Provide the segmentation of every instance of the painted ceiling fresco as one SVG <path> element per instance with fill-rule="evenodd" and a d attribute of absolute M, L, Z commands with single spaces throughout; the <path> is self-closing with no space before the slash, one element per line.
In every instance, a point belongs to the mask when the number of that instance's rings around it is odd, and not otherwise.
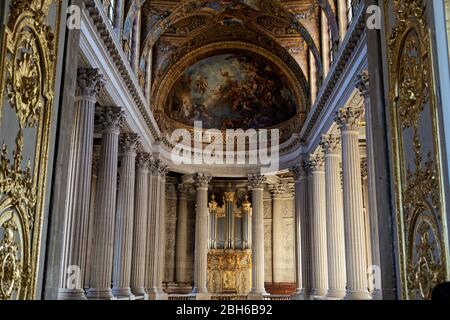
<path fill-rule="evenodd" d="M 287 80 L 279 68 L 267 59 L 255 54 L 247 52 L 232 52 L 218 54 L 203 58 L 186 69 L 175 82 L 167 99 L 165 112 L 172 120 L 191 126 L 197 121 L 202 121 L 203 128 L 230 129 L 264 128 L 277 125 L 290 119 L 296 115 L 297 106 Z"/>

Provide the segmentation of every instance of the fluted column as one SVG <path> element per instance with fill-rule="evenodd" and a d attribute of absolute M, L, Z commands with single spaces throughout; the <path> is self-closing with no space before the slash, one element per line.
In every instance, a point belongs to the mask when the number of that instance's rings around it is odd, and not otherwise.
<path fill-rule="evenodd" d="M 146 251 L 147 229 L 148 201 L 148 179 L 149 172 L 148 167 L 151 156 L 147 153 L 138 153 L 136 160 L 136 170 L 135 193 L 135 213 L 133 225 L 133 241 L 132 256 L 131 279 L 131 290 L 134 295 L 141 296 L 145 296 L 145 261 Z"/>
<path fill-rule="evenodd" d="M 283 247 L 283 243 L 284 241 L 283 236 L 286 230 L 283 230 L 282 213 L 282 196 L 285 192 L 285 186 L 281 184 L 271 186 L 272 202 L 272 242 L 274 250 L 273 251 L 273 282 L 278 283 L 282 282 L 284 270 L 283 269 L 283 254 L 282 250 L 277 250 Z"/>
<path fill-rule="evenodd" d="M 165 203 L 165 186 L 165 173 L 168 167 L 158 159 L 153 159 L 150 164 L 149 195 L 149 209 L 147 223 L 147 252 L 145 282 L 146 288 L 150 299 L 163 299 L 163 291 L 162 286 L 164 263 L 164 243 L 165 223 L 164 219 Z"/>
<path fill-rule="evenodd" d="M 339 31 L 340 41 L 342 42 L 346 35 L 348 22 L 347 13 L 347 0 L 339 0 L 337 1 L 338 13 L 338 21 Z"/>
<path fill-rule="evenodd" d="M 165 215 L 166 217 L 166 190 L 165 186 L 166 182 L 166 175 L 168 171 L 168 166 L 160 160 L 158 164 L 159 184 L 159 200 L 160 204 L 158 214 L 158 228 L 157 230 L 159 234 L 158 236 L 157 271 L 157 283 L 158 291 L 160 294 L 160 298 L 163 293 L 163 286 L 165 258 L 166 226 Z"/>
<path fill-rule="evenodd" d="M 366 144 L 367 168 L 368 190 L 368 206 L 367 206 L 370 224 L 371 248 L 372 264 L 377 268 L 370 272 L 376 272 L 380 267 L 379 233 L 378 232 L 378 218 L 376 190 L 375 163 L 373 146 L 374 142 L 373 139 L 372 126 L 371 105 L 369 91 L 369 76 L 367 70 L 363 70 L 359 76 L 355 79 L 355 85 L 364 99 L 366 132 Z M 372 298 L 375 300 L 382 300 L 382 294 L 380 274 L 374 274 L 373 279 L 374 283 L 372 285 L 373 289 Z"/>
<path fill-rule="evenodd" d="M 92 250 L 94 235 L 94 225 L 95 207 L 96 195 L 98 180 L 99 154 L 93 154 L 92 167 L 91 191 L 90 200 L 90 210 L 89 215 L 87 243 L 86 256 L 86 263 L 84 279 L 84 287 L 86 291 L 90 286 L 90 279 L 92 259 Z"/>
<path fill-rule="evenodd" d="M 113 295 L 117 297 L 132 297 L 130 286 L 131 276 L 132 243 L 133 239 L 133 226 L 135 193 L 135 166 L 136 150 L 139 139 L 138 135 L 134 133 L 125 133 L 120 137 L 121 157 L 120 178 L 119 182 L 115 232 L 113 279 Z"/>
<path fill-rule="evenodd" d="M 116 203 L 117 181 L 118 147 L 118 142 L 120 130 L 125 118 L 124 113 L 120 107 L 104 107 L 100 113 L 100 119 L 103 126 L 101 154 L 99 171 L 96 206 L 94 224 L 95 231 L 93 249 L 93 261 L 91 273 L 91 287 L 88 292 L 87 296 L 91 299 L 109 299 L 113 298 L 111 287 L 113 259 L 114 245 L 114 234 Z"/>
<path fill-rule="evenodd" d="M 71 136 L 68 183 L 68 199 L 65 211 L 65 221 L 64 240 L 62 256 L 61 272 L 58 293 L 58 299 L 68 300 L 77 299 L 86 299 L 83 288 L 83 283 L 87 250 L 87 235 L 90 207 L 91 175 L 95 105 L 97 96 L 104 84 L 103 76 L 99 74 L 98 69 L 79 68 L 77 76 L 77 87 L 76 91 L 74 119 Z"/>
<path fill-rule="evenodd" d="M 313 269 L 312 276 L 312 295 L 315 297 L 323 297 L 327 294 L 328 284 L 327 247 L 326 222 L 326 210 L 325 185 L 324 158 L 322 154 L 313 154 L 310 158 L 310 165 L 312 173 L 312 218 L 311 222 L 312 230 L 312 265 Z"/>
<path fill-rule="evenodd" d="M 346 239 L 346 253 L 347 287 L 345 299 L 369 299 L 368 285 L 366 273 L 366 254 L 362 197 L 361 173 L 359 149 L 359 131 L 363 109 L 352 107 L 346 107 L 338 111 L 335 119 L 341 131 L 342 147 L 343 180 L 344 224 Z"/>
<path fill-rule="evenodd" d="M 264 285 L 264 223 L 263 200 L 263 193 L 266 177 L 262 175 L 255 175 L 249 175 L 249 182 L 252 189 L 252 264 L 252 281 L 251 298 L 257 298 L 266 293 Z"/>
<path fill-rule="evenodd" d="M 197 190 L 196 218 L 195 233 L 195 255 L 194 278 L 194 285 L 193 292 L 197 294 L 207 294 L 207 263 L 208 241 L 208 185 L 211 179 L 211 177 L 204 174 L 198 174 L 194 176 L 194 180 Z"/>
<path fill-rule="evenodd" d="M 310 242 L 309 238 L 308 209 L 308 164 L 303 158 L 299 163 L 290 169 L 290 172 L 294 174 L 295 184 L 295 239 L 296 261 L 296 290 L 294 294 L 294 299 L 299 300 L 307 299 L 310 294 L 310 269 L 309 265 L 310 255 L 310 251 L 309 246 Z"/>
<path fill-rule="evenodd" d="M 176 281 L 179 283 L 187 283 L 187 255 L 188 249 L 187 245 L 188 241 L 188 211 L 187 192 L 186 187 L 182 184 L 177 185 L 178 201 L 178 211 L 176 233 Z"/>
<path fill-rule="evenodd" d="M 328 288 L 327 297 L 334 299 L 342 299 L 345 294 L 346 277 L 345 258 L 344 221 L 343 210 L 342 193 L 340 183 L 340 136 L 332 134 L 328 134 L 321 137 L 321 143 L 325 156 L 325 164 L 326 206 L 327 243 L 328 281 Z"/>
<path fill-rule="evenodd" d="M 155 159 L 151 159 L 149 162 L 149 167 L 150 171 L 148 183 L 148 207 L 147 226 L 146 249 L 145 278 L 145 284 L 146 292 L 151 295 L 156 295 L 158 292 L 156 269 L 156 261 L 158 237 L 157 225 L 158 221 L 159 204 L 159 176 L 157 163 Z"/>

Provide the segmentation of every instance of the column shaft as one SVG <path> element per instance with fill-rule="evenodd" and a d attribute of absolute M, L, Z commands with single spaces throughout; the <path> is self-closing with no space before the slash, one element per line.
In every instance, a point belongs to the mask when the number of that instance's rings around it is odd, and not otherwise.
<path fill-rule="evenodd" d="M 133 234 L 133 246 L 131 276 L 131 290 L 134 295 L 142 296 L 145 295 L 145 262 L 146 250 L 147 228 L 148 202 L 148 179 L 149 172 L 148 167 L 150 158 L 150 154 L 145 153 L 138 154 L 136 165 L 135 198 L 135 210 Z"/>
<path fill-rule="evenodd" d="M 347 283 L 346 299 L 369 299 L 368 285 L 366 273 L 366 252 L 364 228 L 363 206 L 359 146 L 359 129 L 362 110 L 349 107 L 339 110 L 336 120 L 341 130 L 342 148 L 343 177 L 344 223 L 346 237 Z"/>
<path fill-rule="evenodd" d="M 188 207 L 186 190 L 183 185 L 178 185 L 178 211 L 176 233 L 176 281 L 179 283 L 187 283 L 187 255 L 188 247 L 187 249 L 188 235 Z"/>
<path fill-rule="evenodd" d="M 345 293 L 346 278 L 345 259 L 344 221 L 341 185 L 340 178 L 340 141 L 338 136 L 329 134 L 322 137 L 321 142 L 325 155 L 325 171 L 326 193 L 326 207 L 327 241 L 328 281 L 329 287 L 327 297 L 334 299 L 340 299 L 344 297 Z"/>
<path fill-rule="evenodd" d="M 313 155 L 310 162 L 312 173 L 312 228 L 312 264 L 313 268 L 312 287 L 312 295 L 316 297 L 321 297 L 325 296 L 328 288 L 327 251 L 326 218 L 325 185 L 325 174 L 323 164 L 323 155 Z"/>
<path fill-rule="evenodd" d="M 105 127 L 102 136 L 102 143 L 97 192 L 96 208 L 94 222 L 95 233 L 94 237 L 93 254 L 93 261 L 91 275 L 91 287 L 88 292 L 87 296 L 91 299 L 109 299 L 113 298 L 111 287 L 114 244 L 114 231 L 116 204 L 117 178 L 118 146 L 119 131 L 124 119 L 123 111 L 118 107 L 105 107 L 101 114 L 101 120 Z"/>
<path fill-rule="evenodd" d="M 309 258 L 309 239 L 307 238 L 309 234 L 308 217 L 308 171 L 306 161 L 303 159 L 295 166 L 289 169 L 294 174 L 295 184 L 295 236 L 296 280 L 296 291 L 293 297 L 297 300 L 307 299 L 310 293 L 308 262 Z"/>
<path fill-rule="evenodd" d="M 264 223 L 263 200 L 263 195 L 264 185 L 266 178 L 261 175 L 252 175 L 248 177 L 252 188 L 252 265 L 252 285 L 251 294 L 256 295 L 262 295 L 266 293 L 264 285 Z"/>
<path fill-rule="evenodd" d="M 89 69 L 79 68 L 77 78 L 77 89 L 75 103 L 74 121 L 71 136 L 71 151 L 69 161 L 68 186 L 68 199 L 65 211 L 65 224 L 60 281 L 58 292 L 58 299 L 85 299 L 83 285 L 86 263 L 88 230 L 90 207 L 92 154 L 93 146 L 94 120 L 96 96 L 104 84 L 103 77 L 99 74 L 97 69 Z"/>
<path fill-rule="evenodd" d="M 132 133 L 122 134 L 120 143 L 122 150 L 118 196 L 116 218 L 114 255 L 113 282 L 113 294 L 117 297 L 131 297 L 130 283 L 131 279 L 131 271 L 133 240 L 133 224 L 135 193 L 135 167 L 136 149 L 138 141 L 137 134 Z"/>

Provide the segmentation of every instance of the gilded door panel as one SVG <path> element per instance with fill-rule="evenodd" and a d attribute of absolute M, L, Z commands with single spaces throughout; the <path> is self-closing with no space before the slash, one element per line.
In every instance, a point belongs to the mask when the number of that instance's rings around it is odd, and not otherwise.
<path fill-rule="evenodd" d="M 386 16 L 386 29 L 390 32 L 388 40 L 389 84 L 389 110 L 391 117 L 393 169 L 394 175 L 399 255 L 402 296 L 406 299 L 430 299 L 432 290 L 435 285 L 447 279 L 447 249 L 444 234 L 445 209 L 443 202 L 443 192 L 441 184 L 441 169 L 439 161 L 439 144 L 436 125 L 435 85 L 433 81 L 432 57 L 430 35 L 426 19 L 426 1 L 418 0 L 394 0 L 385 2 L 385 12 L 391 12 L 394 16 Z"/>
<path fill-rule="evenodd" d="M 49 137 L 54 94 L 54 84 L 57 41 L 47 20 L 50 10 L 56 10 L 56 17 L 60 16 L 60 4 L 51 0 L 12 0 L 10 6 L 0 54 L 0 131 L 2 142 L 0 153 L 0 299 L 33 299 L 35 295 L 40 242 L 43 217 L 45 188 L 47 180 Z M 53 21 L 54 28 L 59 29 L 58 22 Z"/>

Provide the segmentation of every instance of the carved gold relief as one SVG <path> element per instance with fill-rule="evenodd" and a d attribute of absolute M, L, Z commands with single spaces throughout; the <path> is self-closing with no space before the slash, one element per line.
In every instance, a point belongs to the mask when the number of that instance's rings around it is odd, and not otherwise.
<path fill-rule="evenodd" d="M 430 299 L 433 287 L 447 278 L 446 250 L 442 223 L 445 219 L 442 203 L 442 192 L 440 184 L 440 169 L 438 159 L 439 147 L 436 126 L 436 117 L 430 36 L 426 18 L 426 1 L 418 0 L 404 1 L 392 0 L 396 20 L 388 40 L 390 87 L 389 95 L 392 124 L 397 218 L 402 291 L 403 299 Z M 390 9 L 385 0 L 386 13 Z"/>
<path fill-rule="evenodd" d="M 247 294 L 251 288 L 251 271 L 252 267 L 251 260 L 251 250 L 231 250 L 213 249 L 208 252 L 208 291 L 212 293 L 230 293 Z"/>
<path fill-rule="evenodd" d="M 0 247 L 0 299 L 33 299 L 35 294 L 36 280 L 46 179 L 50 123 L 53 105 L 54 89 L 55 63 L 57 41 L 46 21 L 52 0 L 12 0 L 0 57 L 1 72 L 0 77 L 0 100 L 2 104 L 0 110 L 0 120 L 15 123 L 10 114 L 7 120 L 3 118 L 6 108 L 13 110 L 17 125 L 16 131 L 11 127 L 3 134 L 11 139 L 15 136 L 15 145 L 2 144 L 0 159 L 0 234 L 4 234 Z M 59 17 L 60 2 L 56 1 L 56 16 Z M 26 152 L 31 146 L 34 153 Z M 59 29 L 58 20 L 55 27 Z M 23 134 L 27 129 L 27 135 Z"/>

